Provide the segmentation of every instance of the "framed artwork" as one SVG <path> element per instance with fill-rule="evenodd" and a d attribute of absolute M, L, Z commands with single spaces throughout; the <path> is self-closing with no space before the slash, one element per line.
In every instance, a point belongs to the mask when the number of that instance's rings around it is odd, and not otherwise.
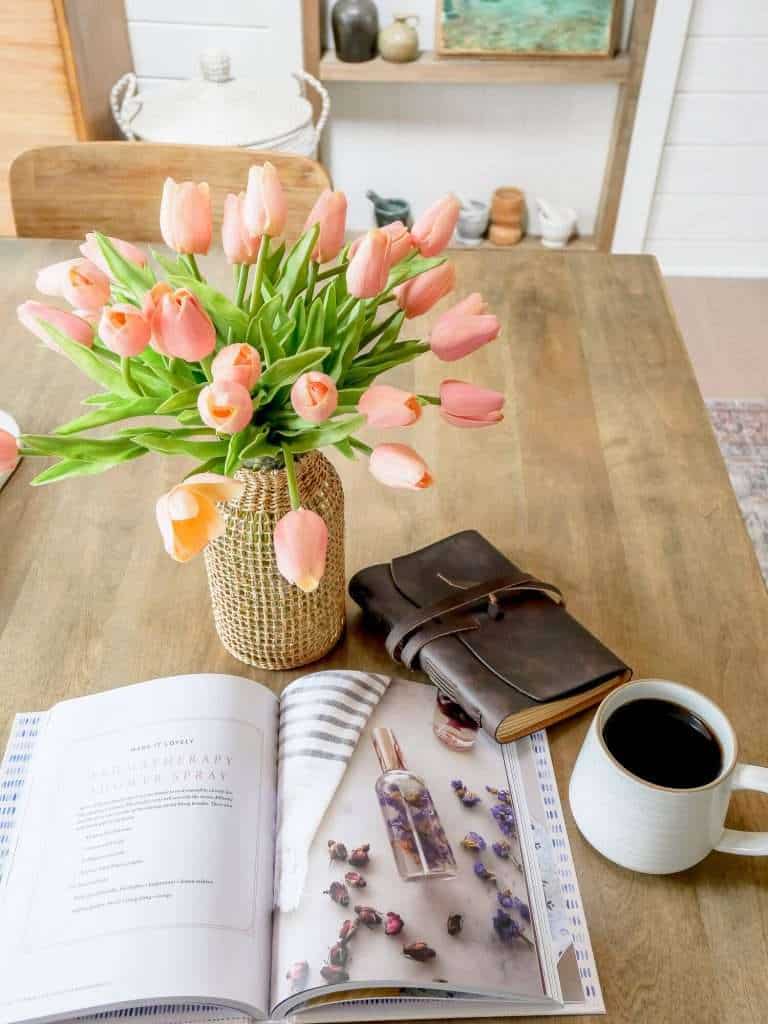
<path fill-rule="evenodd" d="M 622 15 L 622 0 L 437 0 L 436 35 L 436 50 L 441 56 L 514 57 L 612 57 L 619 44 Z"/>

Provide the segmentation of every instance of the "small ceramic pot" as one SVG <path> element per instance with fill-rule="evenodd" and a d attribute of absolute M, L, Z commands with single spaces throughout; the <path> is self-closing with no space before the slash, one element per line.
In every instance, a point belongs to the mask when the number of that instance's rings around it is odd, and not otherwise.
<path fill-rule="evenodd" d="M 511 227 L 499 224 L 494 224 L 490 226 L 489 235 L 489 239 L 494 245 L 503 246 L 510 246 L 518 244 L 522 238 L 522 229 L 519 227 Z"/>
<path fill-rule="evenodd" d="M 491 219 L 494 224 L 498 224 L 521 228 L 525 210 L 525 201 L 524 194 L 520 189 L 513 187 L 501 187 L 494 191 L 491 208 Z"/>
<path fill-rule="evenodd" d="M 558 207 L 546 200 L 537 199 L 536 203 L 541 229 L 541 239 L 542 245 L 548 248 L 558 249 L 564 247 L 574 232 L 577 221 L 577 214 L 574 209 Z"/>
<path fill-rule="evenodd" d="M 418 16 L 406 14 L 395 14 L 393 23 L 380 31 L 378 37 L 378 47 L 380 56 L 386 61 L 398 63 L 412 62 L 419 57 L 419 40 L 415 26 L 419 21 Z"/>
<path fill-rule="evenodd" d="M 331 17 L 335 48 L 338 59 L 345 62 L 362 62 L 370 60 L 376 55 L 376 46 L 379 27 L 377 5 L 371 0 L 337 0 L 333 8 Z"/>
<path fill-rule="evenodd" d="M 487 230 L 489 215 L 489 205 L 479 200 L 462 200 L 456 235 L 456 239 L 460 244 L 469 245 L 478 245 Z"/>
<path fill-rule="evenodd" d="M 376 225 L 382 227 L 397 221 L 401 221 L 409 228 L 412 223 L 410 204 L 404 199 L 395 197 L 382 197 L 372 190 L 368 190 L 365 195 L 373 205 Z"/>

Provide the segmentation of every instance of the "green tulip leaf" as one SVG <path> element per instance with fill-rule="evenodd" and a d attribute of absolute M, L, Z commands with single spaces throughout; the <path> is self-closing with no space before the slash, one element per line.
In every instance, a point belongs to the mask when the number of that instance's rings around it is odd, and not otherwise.
<path fill-rule="evenodd" d="M 296 351 L 301 352 L 325 345 L 325 313 L 322 299 L 318 297 L 313 301 L 301 336 Z"/>
<path fill-rule="evenodd" d="M 199 395 L 206 383 L 202 382 L 192 387 L 188 387 L 179 391 L 161 403 L 156 410 L 157 415 L 166 415 L 175 414 L 184 410 L 197 408 L 197 400 Z"/>
<path fill-rule="evenodd" d="M 277 275 L 286 250 L 285 242 L 283 241 L 278 248 L 271 252 L 265 261 L 264 268 L 264 275 L 270 281 L 275 281 Z"/>
<path fill-rule="evenodd" d="M 97 352 L 73 340 L 61 331 L 48 322 L 41 320 L 43 327 L 64 355 L 91 379 L 122 398 L 131 398 L 136 397 L 124 380 L 119 368 L 115 367 L 111 362 L 107 361 Z"/>
<path fill-rule="evenodd" d="M 278 389 L 292 384 L 303 373 L 319 365 L 329 353 L 329 349 L 325 347 L 317 347 L 300 353 L 282 358 L 273 363 L 262 375 L 259 382 L 259 387 L 267 396 L 267 402 Z"/>
<path fill-rule="evenodd" d="M 333 445 L 344 457 L 352 461 L 356 460 L 357 456 L 357 452 L 348 439 L 343 439 L 345 440 L 334 442 Z"/>
<path fill-rule="evenodd" d="M 124 401 L 122 396 L 112 394 L 111 392 L 98 392 L 81 400 L 81 404 L 91 406 L 104 406 L 117 403 Z"/>
<path fill-rule="evenodd" d="M 102 254 L 113 278 L 124 290 L 133 296 L 140 306 L 145 294 L 155 283 L 154 275 L 149 267 L 140 267 L 123 257 L 105 235 L 95 231 L 95 236 Z"/>
<path fill-rule="evenodd" d="M 152 415 L 158 412 L 159 399 L 152 397 L 121 401 L 117 403 L 112 403 L 92 412 L 72 420 L 56 428 L 54 434 L 61 436 L 70 435 L 128 418 Z"/>
<path fill-rule="evenodd" d="M 225 440 L 196 441 L 167 432 L 163 436 L 161 432 L 148 432 L 137 432 L 132 436 L 135 443 L 151 451 L 169 455 L 188 455 L 206 461 L 211 458 L 218 457 L 226 457 L 229 442 Z"/>
<path fill-rule="evenodd" d="M 294 454 L 298 454 L 343 441 L 351 434 L 362 427 L 367 419 L 361 415 L 355 415 L 344 421 L 338 422 L 332 421 L 305 431 L 299 435 L 291 438 L 285 442 L 284 447 Z"/>
<path fill-rule="evenodd" d="M 123 456 L 112 460 L 101 460 L 93 462 L 89 462 L 70 459 L 63 459 L 38 474 L 31 482 L 31 486 L 39 486 L 76 476 L 95 475 L 102 473 L 118 465 L 146 454 L 145 448 L 134 447 Z"/>
<path fill-rule="evenodd" d="M 88 461 L 112 460 L 123 457 L 135 447 L 130 438 L 118 437 L 98 439 L 50 435 L 24 434 L 20 438 L 22 454 L 43 455 L 55 456 L 61 458 Z"/>
<path fill-rule="evenodd" d="M 361 303 L 358 307 L 356 317 L 344 330 L 340 332 L 338 342 L 335 350 L 325 362 L 328 374 L 336 381 L 342 379 L 357 353 L 362 338 L 365 325 L 365 310 Z"/>
<path fill-rule="evenodd" d="M 447 261 L 446 257 L 425 258 L 415 254 L 410 258 L 402 261 L 394 266 L 390 271 L 385 291 L 388 292 L 393 288 L 427 271 L 443 264 Z"/>
<path fill-rule="evenodd" d="M 297 241 L 286 258 L 280 274 L 277 286 L 278 293 L 282 295 L 286 307 L 290 307 L 296 297 L 304 288 L 307 282 L 309 261 L 318 239 L 320 229 L 318 224 L 314 224 Z"/>
<path fill-rule="evenodd" d="M 190 470 L 184 477 L 185 480 L 194 475 L 205 473 L 215 473 L 220 475 L 224 475 L 224 471 L 225 459 L 220 457 L 213 457 Z"/>
<path fill-rule="evenodd" d="M 253 441 L 263 439 L 267 433 L 266 427 L 257 432 L 256 428 L 250 424 L 241 431 L 230 436 L 224 467 L 224 474 L 231 477 L 240 464 L 242 451 Z"/>
<path fill-rule="evenodd" d="M 248 327 L 248 314 L 233 303 L 223 294 L 207 282 L 200 281 L 190 276 L 171 274 L 168 279 L 175 288 L 181 287 L 187 289 L 197 296 L 221 336 L 225 339 L 231 329 L 233 341 L 241 341 L 245 340 Z"/>

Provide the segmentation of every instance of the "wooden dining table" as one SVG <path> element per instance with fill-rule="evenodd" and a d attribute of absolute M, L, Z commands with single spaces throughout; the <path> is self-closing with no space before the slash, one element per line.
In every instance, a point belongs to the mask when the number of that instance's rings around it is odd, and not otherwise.
<path fill-rule="evenodd" d="M 434 391 L 442 377 L 459 377 L 506 392 L 505 422 L 490 430 L 456 430 L 430 411 L 406 436 L 429 464 L 437 485 L 422 494 L 384 489 L 371 478 L 364 463 L 335 459 L 346 490 L 347 571 L 403 553 L 460 529 L 474 527 L 526 569 L 560 586 L 573 613 L 632 666 L 636 676 L 682 680 L 706 693 L 726 710 L 738 734 L 742 761 L 768 763 L 768 603 L 765 586 L 653 257 L 528 251 L 467 251 L 454 254 L 460 294 L 481 290 L 504 326 L 500 339 L 454 367 L 425 356 L 392 378 L 420 392 Z M 222 648 L 214 630 L 202 559 L 181 566 L 164 555 L 153 505 L 189 468 L 185 460 L 151 455 L 100 475 L 32 489 L 28 483 L 45 463 L 26 458 L 0 494 L 0 731 L 5 739 L 14 712 L 47 708 L 56 701 L 160 676 L 206 670 L 240 674 L 279 689 L 301 672 L 266 672 L 240 664 Z M 765 1022 L 768 1014 L 768 859 L 715 854 L 687 872 L 667 877 L 643 876 L 612 865 L 583 841 L 567 809 L 567 783 L 592 712 L 586 712 L 548 731 L 610 1024 Z M 44 433 L 77 414 L 79 399 L 95 389 L 66 359 L 41 346 L 16 322 L 16 305 L 33 295 L 36 268 L 77 254 L 73 243 L 59 241 L 0 239 L 0 407 L 12 413 L 27 432 Z M 346 634 L 335 650 L 315 666 L 392 671 L 379 636 L 368 631 L 350 603 Z M 768 828 L 768 804 L 754 793 L 736 794 L 728 823 L 742 829 Z M 210 259 L 221 281 L 228 280 L 223 260 Z M 428 317 L 409 336 L 425 331 Z"/>

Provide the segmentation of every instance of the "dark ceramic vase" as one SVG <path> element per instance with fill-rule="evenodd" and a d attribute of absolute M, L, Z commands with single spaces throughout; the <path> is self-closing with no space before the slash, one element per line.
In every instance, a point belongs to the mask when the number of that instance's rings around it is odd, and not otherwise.
<path fill-rule="evenodd" d="M 346 62 L 362 62 L 372 59 L 376 54 L 376 46 L 379 27 L 377 6 L 372 0 L 337 0 L 332 11 L 332 24 L 336 53 L 339 60 Z"/>

